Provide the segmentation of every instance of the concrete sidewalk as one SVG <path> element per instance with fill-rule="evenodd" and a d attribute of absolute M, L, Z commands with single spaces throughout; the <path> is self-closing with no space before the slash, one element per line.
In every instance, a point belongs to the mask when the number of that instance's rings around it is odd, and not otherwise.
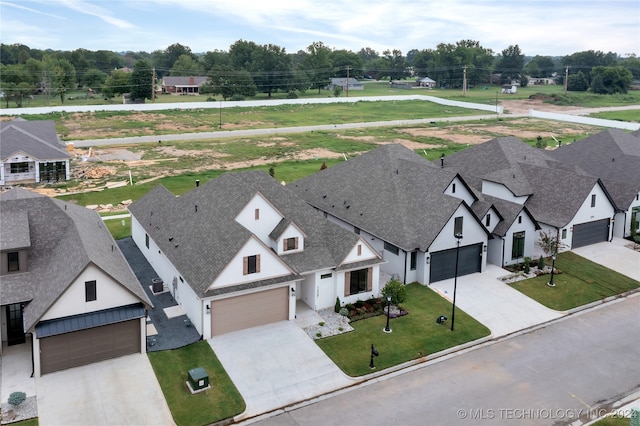
<path fill-rule="evenodd" d="M 486 326 L 491 330 L 491 337 L 500 337 L 564 316 L 561 312 L 555 311 L 546 307 L 497 279 L 510 274 L 510 272 L 495 265 L 488 264 L 485 272 L 457 277 L 456 306 Z M 454 278 L 430 284 L 432 288 L 451 301 L 453 297 Z M 449 317 L 451 313 L 443 313 Z"/>
<path fill-rule="evenodd" d="M 342 372 L 306 334 L 294 321 L 282 321 L 257 327 L 216 336 L 209 340 L 210 345 L 231 379 L 235 384 L 246 403 L 246 411 L 236 417 L 236 421 L 252 417 L 346 387 L 356 383 Z"/>

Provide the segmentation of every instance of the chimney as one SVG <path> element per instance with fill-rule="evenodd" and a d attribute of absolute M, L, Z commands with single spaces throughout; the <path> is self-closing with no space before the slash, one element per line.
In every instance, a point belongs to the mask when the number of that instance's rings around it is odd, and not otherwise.
<path fill-rule="evenodd" d="M 189 85 L 194 85 L 195 83 L 194 77 L 190 77 L 189 80 Z"/>

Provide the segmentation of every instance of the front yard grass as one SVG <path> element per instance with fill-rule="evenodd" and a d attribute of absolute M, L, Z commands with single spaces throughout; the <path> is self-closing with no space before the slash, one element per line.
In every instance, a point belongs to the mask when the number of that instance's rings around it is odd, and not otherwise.
<path fill-rule="evenodd" d="M 391 333 L 383 333 L 386 322 L 386 316 L 379 316 L 351 323 L 355 331 L 315 341 L 320 348 L 349 376 L 360 376 L 373 372 L 369 367 L 371 343 L 378 350 L 379 356 L 373 360 L 377 370 L 390 367 L 490 335 L 490 330 L 456 307 L 455 326 L 454 332 L 450 330 L 450 318 L 443 324 L 436 324 L 437 317 L 443 315 L 450 317 L 452 304 L 427 287 L 415 283 L 406 286 L 407 299 L 402 305 L 410 314 L 390 320 Z"/>
<path fill-rule="evenodd" d="M 207 342 L 200 341 L 179 349 L 147 353 L 173 417 L 177 425 L 202 425 L 214 423 L 237 415 L 244 411 L 245 404 L 241 396 Z M 202 366 L 208 372 L 211 389 L 197 394 L 192 395 L 186 386 L 188 370 Z"/>
<path fill-rule="evenodd" d="M 544 275 L 511 284 L 513 288 L 517 289 L 529 297 L 554 310 L 564 311 L 593 302 L 640 287 L 640 282 L 588 260 L 572 252 L 565 252 L 558 255 L 554 266 L 562 272 L 554 275 L 555 287 L 547 286 L 551 275 Z M 546 264 L 550 264 L 550 260 L 547 260 Z"/>

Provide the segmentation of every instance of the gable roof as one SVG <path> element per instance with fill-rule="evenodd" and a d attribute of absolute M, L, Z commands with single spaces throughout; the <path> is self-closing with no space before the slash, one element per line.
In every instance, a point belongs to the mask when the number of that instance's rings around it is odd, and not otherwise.
<path fill-rule="evenodd" d="M 504 237 L 511 226 L 522 212 L 529 217 L 533 223 L 536 229 L 540 229 L 540 226 L 527 207 L 523 205 L 505 200 L 485 194 L 479 194 L 484 203 L 489 204 L 495 208 L 499 215 L 500 220 L 494 229 L 492 233 L 501 237 Z M 476 203 L 471 206 L 475 209 Z"/>
<path fill-rule="evenodd" d="M 409 149 L 399 144 L 383 145 L 376 149 L 302 179 L 290 185 L 295 193 L 315 207 L 405 250 L 411 251 L 417 248 L 426 251 L 456 210 L 463 204 L 475 216 L 463 200 L 444 194 L 447 187 L 459 174 L 433 167 L 430 163 Z"/>
<path fill-rule="evenodd" d="M 327 221 L 321 214 L 291 192 L 288 188 L 281 185 L 263 171 L 244 172 L 228 172 L 178 197 L 174 196 L 162 186 L 158 186 L 129 207 L 132 214 L 199 296 L 215 294 L 214 290 L 206 291 L 209 286 L 253 234 L 235 219 L 239 213 L 258 192 L 286 217 L 270 232 L 277 234 L 292 222 L 305 236 L 304 251 L 284 255 L 279 258 L 298 274 L 321 269 L 334 268 L 340 264 L 359 240 L 359 236 Z"/>
<path fill-rule="evenodd" d="M 59 140 L 58 136 L 55 129 L 55 124 L 52 120 L 37 121 L 14 120 L 7 122 L 0 122 L 0 160 L 5 160 L 18 152 L 22 152 L 38 160 L 57 159 L 67 159 L 71 156 L 66 150 L 65 144 Z"/>
<path fill-rule="evenodd" d="M 549 153 L 553 158 L 564 163 L 576 165 L 590 174 L 601 179 L 614 200 L 618 208 L 626 210 L 640 190 L 640 138 L 618 129 L 608 129 L 583 139 L 560 147 Z"/>
<path fill-rule="evenodd" d="M 25 330 L 31 329 L 88 265 L 94 265 L 128 290 L 147 306 L 152 305 L 102 220 L 97 213 L 86 208 L 43 196 L 21 188 L 17 188 L 0 195 L 0 201 L 4 225 L 4 217 L 10 217 L 9 221 L 24 221 L 27 214 L 27 218 L 30 238 L 30 247 L 28 251 L 28 271 L 24 273 L 9 274 L 2 277 L 0 293 L 3 304 L 29 301 L 24 310 Z M 23 227 L 7 228 L 3 227 L 1 237 L 3 249 L 6 245 L 4 241 L 16 241 L 22 238 Z"/>
<path fill-rule="evenodd" d="M 208 77 L 204 76 L 164 76 L 162 82 L 163 86 L 199 86 L 207 82 Z"/>

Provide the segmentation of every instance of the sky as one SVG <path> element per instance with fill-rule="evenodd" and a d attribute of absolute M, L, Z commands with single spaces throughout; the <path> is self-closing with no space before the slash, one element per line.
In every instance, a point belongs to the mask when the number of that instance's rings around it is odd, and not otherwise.
<path fill-rule="evenodd" d="M 195 0 L 0 0 L 0 42 L 7 44 L 23 44 L 35 49 L 72 50 L 77 49 L 146 52 L 165 49 L 175 43 L 189 47 L 194 54 L 217 50 L 227 51 L 234 42 L 241 39 L 259 44 L 275 44 L 294 54 L 319 40 L 332 49 L 344 49 L 356 52 L 367 46 L 380 53 L 387 49 L 400 49 L 404 55 L 411 49 L 435 48 L 440 43 L 452 43 L 468 39 L 474 40 L 497 54 L 511 45 L 518 45 L 524 55 L 562 56 L 585 50 L 614 52 L 623 57 L 633 54 L 640 57 L 640 0 L 580 0 L 525 0 L 512 2 L 487 0 Z"/>

